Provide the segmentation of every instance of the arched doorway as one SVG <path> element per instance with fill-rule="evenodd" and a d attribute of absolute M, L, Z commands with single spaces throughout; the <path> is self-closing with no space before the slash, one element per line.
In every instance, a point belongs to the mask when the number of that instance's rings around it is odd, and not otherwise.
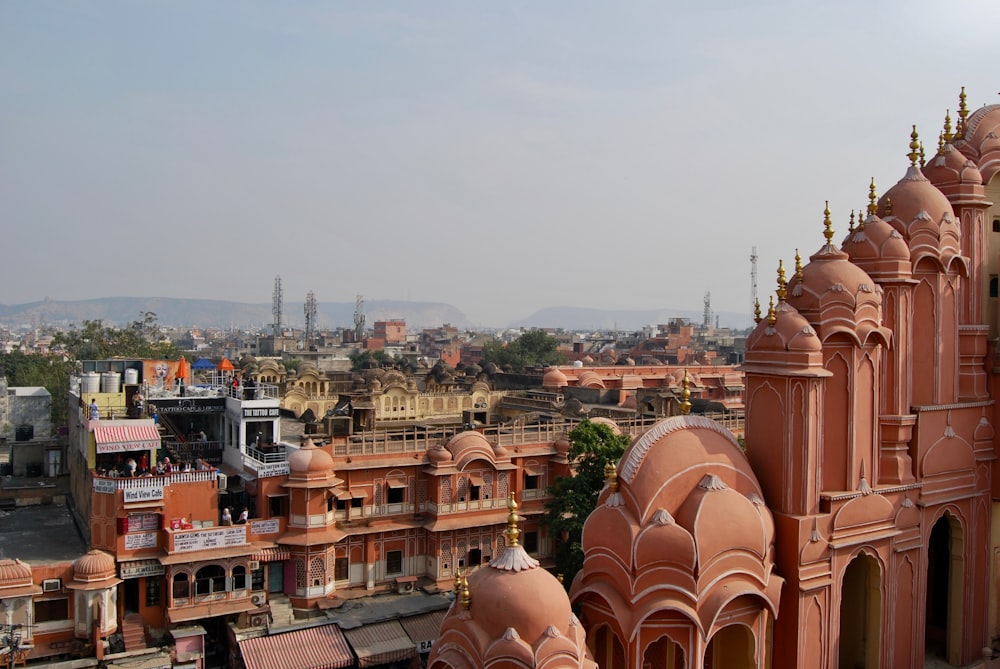
<path fill-rule="evenodd" d="M 643 655 L 643 667 L 649 667 L 655 669 L 682 669 L 686 668 L 683 648 L 667 636 L 663 636 L 647 647 Z"/>
<path fill-rule="evenodd" d="M 879 668 L 881 607 L 881 584 L 879 564 L 872 556 L 862 553 L 853 559 L 845 570 L 841 587 L 839 662 L 840 669 L 875 669 Z"/>
<path fill-rule="evenodd" d="M 964 569 L 963 538 L 961 526 L 957 519 L 946 512 L 933 526 L 928 541 L 927 580 L 925 619 L 925 648 L 927 655 L 942 658 L 955 666 L 961 663 L 961 647 L 962 577 Z"/>
<path fill-rule="evenodd" d="M 751 630 L 744 625 L 736 624 L 725 627 L 714 634 L 706 650 L 704 665 L 705 669 L 756 669 L 755 654 L 755 641 Z"/>
<path fill-rule="evenodd" d="M 602 625 L 595 630 L 592 635 L 592 644 L 591 651 L 595 661 L 601 669 L 626 669 L 626 655 L 624 645 L 607 625 Z"/>

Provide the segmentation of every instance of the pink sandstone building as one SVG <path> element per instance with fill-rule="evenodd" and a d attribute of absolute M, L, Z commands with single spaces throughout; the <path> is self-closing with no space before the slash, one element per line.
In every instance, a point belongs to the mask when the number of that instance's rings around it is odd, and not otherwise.
<path fill-rule="evenodd" d="M 462 583 L 429 663 L 432 669 L 480 667 L 515 656 L 503 666 L 586 667 L 591 660 L 604 669 L 673 668 L 994 666 L 1000 636 L 998 570 L 996 395 L 997 280 L 1000 234 L 1000 104 L 968 113 L 963 89 L 955 133 L 948 118 L 936 155 L 925 161 L 915 128 L 903 178 L 878 199 L 872 183 L 867 210 L 837 243 L 828 208 L 817 250 L 804 262 L 797 253 L 789 278 L 779 265 L 776 293 L 748 340 L 745 362 L 746 410 L 744 443 L 717 423 L 693 415 L 670 416 L 635 439 L 612 473 L 584 530 L 585 565 L 569 591 L 587 633 L 588 659 L 573 654 L 576 620 L 547 601 L 554 613 L 543 635 L 534 615 L 496 601 L 498 587 L 510 598 L 556 597 L 548 587 L 516 574 L 473 573 Z"/>

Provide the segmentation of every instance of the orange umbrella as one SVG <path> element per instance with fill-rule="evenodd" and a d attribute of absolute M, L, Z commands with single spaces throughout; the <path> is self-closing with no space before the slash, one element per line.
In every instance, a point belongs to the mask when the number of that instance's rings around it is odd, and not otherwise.
<path fill-rule="evenodd" d="M 223 360 L 219 363 L 218 368 L 221 371 L 234 371 L 234 366 L 227 358 L 223 358 Z"/>
<path fill-rule="evenodd" d="M 176 374 L 176 378 L 181 379 L 188 381 L 190 376 L 190 367 L 185 357 L 182 355 L 178 363 L 178 368 Z"/>

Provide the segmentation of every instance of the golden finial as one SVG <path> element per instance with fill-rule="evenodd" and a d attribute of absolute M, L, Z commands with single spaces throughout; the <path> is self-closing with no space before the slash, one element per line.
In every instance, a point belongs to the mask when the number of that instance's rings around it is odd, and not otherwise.
<path fill-rule="evenodd" d="M 616 465 L 612 462 L 609 461 L 605 466 L 604 471 L 606 481 L 611 492 L 616 492 L 618 488 L 617 473 Z"/>
<path fill-rule="evenodd" d="M 891 197 L 886 197 L 885 202 L 884 209 L 885 217 L 887 218 L 892 215 L 892 206 Z"/>
<path fill-rule="evenodd" d="M 873 177 L 870 182 L 869 193 L 869 203 L 867 209 L 867 213 L 870 215 L 875 215 L 878 209 L 877 202 L 877 192 Z"/>
<path fill-rule="evenodd" d="M 471 603 L 471 593 L 469 588 L 467 572 L 462 578 L 461 599 L 462 609 L 469 610 Z"/>
<path fill-rule="evenodd" d="M 454 592 L 457 598 L 461 591 L 462 579 L 461 570 L 457 567 L 454 582 Z"/>
<path fill-rule="evenodd" d="M 681 415 L 689 415 L 692 406 L 690 400 L 691 393 L 689 389 L 690 384 L 686 369 L 685 370 L 682 382 L 682 389 L 681 396 L 682 400 L 680 405 Z"/>
<path fill-rule="evenodd" d="M 761 308 L 759 299 L 755 299 L 754 312 L 754 320 L 755 324 L 761 322 Z"/>
<path fill-rule="evenodd" d="M 938 152 L 940 153 L 943 149 L 945 144 L 943 131 L 939 133 L 938 142 Z"/>
<path fill-rule="evenodd" d="M 966 121 L 969 113 L 967 105 L 967 98 L 964 85 L 963 87 L 962 85 L 959 97 L 960 105 L 959 103 L 958 115 L 959 119 L 958 121 L 957 136 L 960 137 L 964 134 L 966 127 Z"/>
<path fill-rule="evenodd" d="M 855 214 L 854 210 L 851 210 L 849 221 L 849 232 L 853 232 L 854 231 L 855 221 Z"/>
<path fill-rule="evenodd" d="M 824 236 L 828 245 L 832 243 L 834 232 L 832 226 L 832 221 L 830 217 L 831 213 L 829 209 L 828 201 L 826 201 L 824 212 Z"/>
<path fill-rule="evenodd" d="M 564 583 L 564 574 L 560 573 L 556 573 L 556 577 L 559 583 L 562 584 Z"/>
<path fill-rule="evenodd" d="M 916 166 L 919 155 L 919 137 L 916 129 L 916 125 L 914 124 L 911 131 L 909 147 L 910 151 L 907 155 L 911 162 L 911 166 Z"/>
<path fill-rule="evenodd" d="M 776 314 L 774 302 L 774 296 L 772 295 L 769 299 L 769 307 L 767 315 L 769 325 L 773 327 L 776 321 Z"/>
<path fill-rule="evenodd" d="M 946 143 L 950 143 L 953 137 L 952 130 L 952 126 L 950 114 L 950 110 L 946 110 L 946 114 L 944 124 L 943 137 Z"/>
<path fill-rule="evenodd" d="M 803 278 L 803 272 L 802 259 L 798 248 L 796 248 L 795 257 L 795 272 L 794 277 L 797 281 L 801 282 Z"/>
<path fill-rule="evenodd" d="M 508 508 L 509 512 L 508 519 L 508 526 L 504 533 L 507 539 L 507 545 L 512 547 L 518 545 L 519 532 L 518 525 L 520 518 L 517 514 L 517 505 L 514 492 L 509 493 L 508 502 Z"/>
<path fill-rule="evenodd" d="M 787 283 L 785 275 L 785 271 L 783 265 L 783 260 L 779 258 L 779 264 L 777 272 L 777 283 L 778 287 L 776 292 L 780 302 L 784 302 L 787 295 Z"/>
<path fill-rule="evenodd" d="M 924 167 L 926 163 L 925 158 L 925 153 L 924 146 L 922 141 L 919 141 L 919 163 L 921 167 Z"/>

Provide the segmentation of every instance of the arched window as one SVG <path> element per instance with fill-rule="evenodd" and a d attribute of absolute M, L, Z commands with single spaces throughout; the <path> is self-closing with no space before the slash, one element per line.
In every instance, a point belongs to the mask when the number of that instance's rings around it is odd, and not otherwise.
<path fill-rule="evenodd" d="M 208 565 L 198 570 L 195 575 L 195 593 L 199 596 L 222 592 L 226 590 L 225 586 L 226 576 L 225 571 L 220 565 Z"/>
<path fill-rule="evenodd" d="M 186 598 L 190 596 L 189 581 L 188 574 L 183 572 L 174 574 L 173 581 L 172 594 L 173 598 Z"/>
<path fill-rule="evenodd" d="M 233 590 L 243 590 L 247 588 L 247 574 L 246 569 L 243 565 L 238 565 L 233 568 L 232 576 L 233 582 Z"/>

